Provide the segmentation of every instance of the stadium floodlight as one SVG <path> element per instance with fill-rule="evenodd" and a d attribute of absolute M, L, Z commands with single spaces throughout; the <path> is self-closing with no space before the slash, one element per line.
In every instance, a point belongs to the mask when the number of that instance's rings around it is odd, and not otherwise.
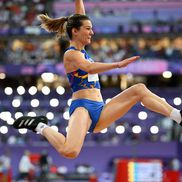
<path fill-rule="evenodd" d="M 17 92 L 19 95 L 23 95 L 25 92 L 25 88 L 23 86 L 19 86 L 17 89 Z"/>
<path fill-rule="evenodd" d="M 69 112 L 70 111 L 66 111 L 63 113 L 63 117 L 65 120 L 69 120 L 70 119 Z"/>
<path fill-rule="evenodd" d="M 55 107 L 57 107 L 59 104 L 59 100 L 55 98 L 52 98 L 50 101 L 50 106 Z"/>
<path fill-rule="evenodd" d="M 10 87 L 6 87 L 4 90 L 5 94 L 7 95 L 11 95 L 13 93 L 13 89 Z"/>
<path fill-rule="evenodd" d="M 23 128 L 24 129 L 20 129 L 17 131 L 21 134 L 26 134 L 27 133 L 27 129 Z"/>
<path fill-rule="evenodd" d="M 54 119 L 54 114 L 52 112 L 48 112 L 46 115 L 46 117 L 50 120 Z"/>
<path fill-rule="evenodd" d="M 138 125 L 136 125 L 132 127 L 132 132 L 136 134 L 142 133 L 141 132 L 141 127 Z"/>
<path fill-rule="evenodd" d="M 32 107 L 38 107 L 39 105 L 39 100 L 37 99 L 32 99 L 30 104 L 31 104 Z"/>
<path fill-rule="evenodd" d="M 68 99 L 67 104 L 69 107 L 71 105 L 72 101 L 72 99 Z"/>
<path fill-rule="evenodd" d="M 45 96 L 46 95 L 50 94 L 50 88 L 48 86 L 44 86 L 43 88 L 42 86 L 42 92 Z"/>
<path fill-rule="evenodd" d="M 8 111 L 3 111 L 1 112 L 0 113 L 0 119 L 4 120 L 5 121 L 6 121 L 11 118 L 12 114 Z"/>
<path fill-rule="evenodd" d="M 166 78 L 171 78 L 172 76 L 172 72 L 170 71 L 164 71 L 162 74 L 163 77 Z"/>
<path fill-rule="evenodd" d="M 103 134 L 106 133 L 107 133 L 108 129 L 106 128 L 102 130 L 99 132 Z"/>
<path fill-rule="evenodd" d="M 68 168 L 65 166 L 61 166 L 59 167 L 58 167 L 57 171 L 59 172 L 57 173 L 64 174 L 68 173 Z"/>
<path fill-rule="evenodd" d="M 123 134 L 125 131 L 125 127 L 121 125 L 117 126 L 115 130 L 117 134 Z"/>
<path fill-rule="evenodd" d="M 33 117 L 37 116 L 36 115 L 36 113 L 31 111 L 30 113 L 29 111 L 27 115 Z"/>
<path fill-rule="evenodd" d="M 23 116 L 23 113 L 21 112 L 16 112 L 15 115 L 15 119 L 19 119 L 18 118 Z"/>
<path fill-rule="evenodd" d="M 56 92 L 60 95 L 63 95 L 65 92 L 65 88 L 61 86 L 59 86 L 56 88 Z"/>
<path fill-rule="evenodd" d="M 148 116 L 148 114 L 144 111 L 140 111 L 138 114 L 138 118 L 141 120 L 146 120 Z"/>
<path fill-rule="evenodd" d="M 35 95 L 37 92 L 37 88 L 35 86 L 31 86 L 28 91 L 30 95 Z"/>
<path fill-rule="evenodd" d="M 9 118 L 8 120 L 7 118 L 7 123 L 8 125 L 12 125 L 13 124 L 15 120 L 13 118 Z"/>
<path fill-rule="evenodd" d="M 177 106 L 181 105 L 182 101 L 182 99 L 180 97 L 176 97 L 173 99 L 173 103 Z"/>
<path fill-rule="evenodd" d="M 44 82 L 51 83 L 53 82 L 55 78 L 54 79 L 54 74 L 52 73 L 43 73 L 41 74 L 41 78 L 42 78 Z"/>
<path fill-rule="evenodd" d="M 150 132 L 153 134 L 157 134 L 159 131 L 159 127 L 157 126 L 151 126 L 150 128 Z"/>
<path fill-rule="evenodd" d="M 50 127 L 54 130 L 58 132 L 58 127 L 54 125 L 53 125 Z"/>
<path fill-rule="evenodd" d="M 14 99 L 12 102 L 12 106 L 16 108 L 19 107 L 20 107 L 21 103 L 20 99 Z"/>
<path fill-rule="evenodd" d="M 111 98 L 107 98 L 105 101 L 106 104 L 110 102 L 111 100 Z"/>
<path fill-rule="evenodd" d="M 8 130 L 7 126 L 1 126 L 0 129 L 0 133 L 5 134 L 9 131 Z"/>

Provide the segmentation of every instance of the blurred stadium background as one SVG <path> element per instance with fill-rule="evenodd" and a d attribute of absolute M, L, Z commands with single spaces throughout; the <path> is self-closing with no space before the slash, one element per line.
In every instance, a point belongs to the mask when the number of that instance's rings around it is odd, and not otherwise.
<path fill-rule="evenodd" d="M 16 181 L 19 171 L 19 164 L 24 151 L 30 151 L 29 157 L 34 167 L 26 181 L 62 181 L 74 182 L 78 181 L 91 182 L 176 182 L 181 181 L 182 158 L 182 129 L 169 119 L 149 111 L 140 104 L 136 105 L 132 110 L 110 127 L 97 134 L 88 134 L 82 151 L 79 157 L 74 160 L 65 159 L 56 152 L 43 137 L 24 130 L 16 131 L 11 126 L 15 119 L 23 115 L 46 115 L 54 128 L 66 134 L 66 128 L 69 117 L 68 110 L 71 100 L 71 94 L 62 63 L 62 56 L 67 43 L 67 39 L 56 40 L 54 35 L 48 34 L 40 28 L 39 23 L 36 18 L 37 14 L 46 13 L 53 18 L 72 14 L 74 7 L 73 0 L 35 0 L 31 1 L 25 0 L 0 0 L 0 7 L 0 182 Z M 102 90 L 105 102 L 109 102 L 109 99 L 134 83 L 143 82 L 153 91 L 178 109 L 182 109 L 182 5 L 182 1 L 178 0 L 104 0 L 85 0 L 86 11 L 93 21 L 95 34 L 91 45 L 86 48 L 95 61 L 106 62 L 114 62 L 135 55 L 141 55 L 140 60 L 124 69 L 113 70 L 100 75 Z M 50 161 L 44 173 L 41 173 L 40 159 L 43 153 L 47 153 Z"/>

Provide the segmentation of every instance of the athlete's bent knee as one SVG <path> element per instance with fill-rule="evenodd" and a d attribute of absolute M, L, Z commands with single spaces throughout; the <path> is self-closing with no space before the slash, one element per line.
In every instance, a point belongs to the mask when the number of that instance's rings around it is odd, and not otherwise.
<path fill-rule="evenodd" d="M 147 89 L 146 88 L 145 84 L 141 83 L 139 83 L 135 85 L 139 91 L 142 91 L 143 89 Z"/>
<path fill-rule="evenodd" d="M 133 92 L 133 96 L 134 94 L 137 98 L 137 101 L 140 101 L 145 94 L 146 94 L 147 90 L 146 86 L 142 83 L 137 83 L 139 84 L 136 84 L 131 87 Z"/>
<path fill-rule="evenodd" d="M 134 90 L 137 95 L 143 95 L 143 94 L 146 90 L 147 89 L 145 85 L 143 83 L 139 83 L 135 85 L 134 86 Z"/>
<path fill-rule="evenodd" d="M 60 152 L 59 152 L 62 156 L 66 158 L 73 159 L 77 158 L 80 152 L 79 150 L 68 148 L 63 149 L 65 150 L 60 150 Z"/>
<path fill-rule="evenodd" d="M 80 152 L 75 151 L 72 151 L 62 154 L 65 158 L 74 159 L 78 157 L 79 153 Z"/>

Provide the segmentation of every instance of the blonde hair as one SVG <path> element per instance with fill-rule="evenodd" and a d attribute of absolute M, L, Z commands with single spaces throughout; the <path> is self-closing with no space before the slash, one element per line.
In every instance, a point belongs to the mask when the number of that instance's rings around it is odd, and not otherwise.
<path fill-rule="evenodd" d="M 56 32 L 56 37 L 59 38 L 63 36 L 65 36 L 66 32 L 66 22 L 67 22 L 69 17 L 54 18 L 56 19 L 51 18 L 46 14 L 47 15 L 41 14 L 37 16 L 40 21 L 41 21 L 41 25 L 40 26 L 44 29 L 49 32 Z"/>

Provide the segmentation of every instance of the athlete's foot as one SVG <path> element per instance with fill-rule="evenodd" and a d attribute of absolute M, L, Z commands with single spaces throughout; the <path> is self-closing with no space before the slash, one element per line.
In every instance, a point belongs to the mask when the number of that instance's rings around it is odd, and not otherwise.
<path fill-rule="evenodd" d="M 13 124 L 14 128 L 19 129 L 24 128 L 34 131 L 32 132 L 36 132 L 36 130 L 35 130 L 37 126 L 39 123 L 43 123 L 47 124 L 48 122 L 46 117 L 44 116 L 31 117 L 29 116 L 25 116 L 21 117 L 16 120 L 15 121 Z"/>

